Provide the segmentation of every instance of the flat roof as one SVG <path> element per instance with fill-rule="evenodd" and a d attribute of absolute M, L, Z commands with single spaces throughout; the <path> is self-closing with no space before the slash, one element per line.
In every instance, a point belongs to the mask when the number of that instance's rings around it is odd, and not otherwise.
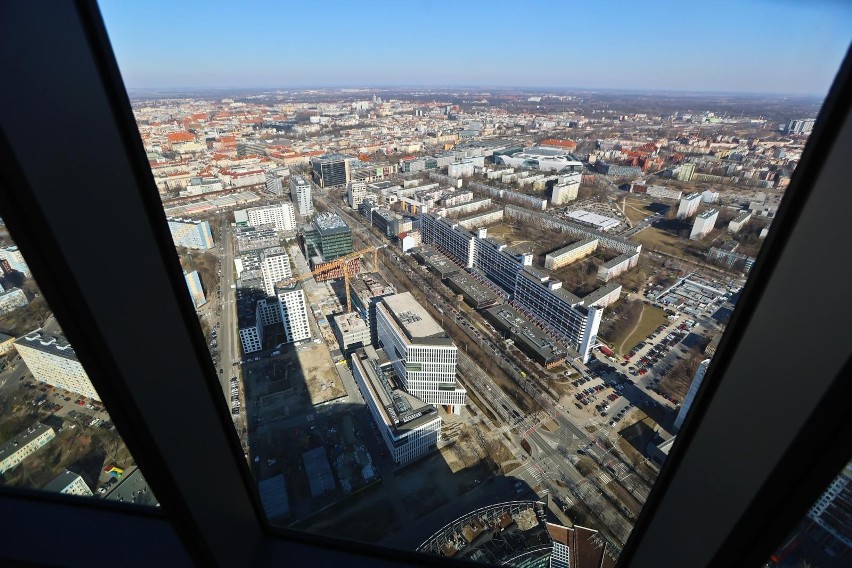
<path fill-rule="evenodd" d="M 36 424 L 19 433 L 8 440 L 4 444 L 0 445 L 0 461 L 11 455 L 21 447 L 26 445 L 36 438 L 42 435 L 49 430 L 53 430 L 50 426 L 37 422 Z"/>
<path fill-rule="evenodd" d="M 75 351 L 64 336 L 51 334 L 45 332 L 40 329 L 37 329 L 17 339 L 14 344 L 28 347 L 56 356 L 75 361 L 78 361 Z"/>
<path fill-rule="evenodd" d="M 703 193 L 697 192 L 693 193 L 690 193 L 683 196 L 682 195 L 682 199 L 689 201 L 692 201 L 696 199 L 700 199 Z"/>
<path fill-rule="evenodd" d="M 577 221 L 595 226 L 605 231 L 617 226 L 622 222 L 618 219 L 605 216 L 583 210 L 576 210 L 568 213 L 568 217 Z"/>
<path fill-rule="evenodd" d="M 284 475 L 283 473 L 261 481 L 258 485 L 260 498 L 265 512 L 268 518 L 272 519 L 284 517 L 290 515 L 290 508 Z"/>
<path fill-rule="evenodd" d="M 433 338 L 447 338 L 446 333 L 429 314 L 425 308 L 415 300 L 410 291 L 384 297 L 382 301 L 399 325 L 410 339 Z"/>
<path fill-rule="evenodd" d="M 591 237 L 575 242 L 550 253 L 545 256 L 555 258 L 572 251 L 586 246 L 598 241 L 598 238 Z"/>
<path fill-rule="evenodd" d="M 157 506 L 158 502 L 152 492 L 140 470 L 134 467 L 129 473 L 125 472 L 121 479 L 109 493 L 105 497 L 105 499 L 142 505 Z"/>
<path fill-rule="evenodd" d="M 321 446 L 301 454 L 305 469 L 305 473 L 308 479 L 312 496 L 317 497 L 334 490 L 336 486 L 326 452 L 325 448 Z"/>
<path fill-rule="evenodd" d="M 638 255 L 638 252 L 631 252 L 627 253 L 624 253 L 608 261 L 603 263 L 601 266 L 606 269 L 612 268 L 623 262 L 628 260 L 633 257 Z"/>
<path fill-rule="evenodd" d="M 61 473 L 41 489 L 50 492 L 60 492 L 77 480 L 83 478 L 78 474 L 65 469 Z"/>
<path fill-rule="evenodd" d="M 564 352 L 556 346 L 554 342 L 540 331 L 529 319 L 512 306 L 506 305 L 498 305 L 484 310 L 498 326 L 509 332 L 514 340 L 521 343 L 547 361 L 558 359 L 565 356 Z"/>
<path fill-rule="evenodd" d="M 497 301 L 497 296 L 492 290 L 478 282 L 476 279 L 460 271 L 449 276 L 448 280 L 459 288 L 463 294 L 467 295 L 478 304 L 483 304 Z"/>
<path fill-rule="evenodd" d="M 709 219 L 718 214 L 718 210 L 714 209 L 710 209 L 705 211 L 698 215 L 699 218 L 704 219 Z"/>
<path fill-rule="evenodd" d="M 321 235 L 333 234 L 350 230 L 348 226 L 339 215 L 329 212 L 324 212 L 315 217 L 312 222 Z"/>
<path fill-rule="evenodd" d="M 587 306 L 596 302 L 618 289 L 622 289 L 622 285 L 616 282 L 610 282 L 605 284 L 582 298 L 583 303 Z"/>

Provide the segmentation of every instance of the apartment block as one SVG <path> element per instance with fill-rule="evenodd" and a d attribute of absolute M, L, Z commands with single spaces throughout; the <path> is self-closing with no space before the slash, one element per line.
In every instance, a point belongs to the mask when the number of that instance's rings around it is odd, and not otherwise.
<path fill-rule="evenodd" d="M 551 205 L 561 205 L 573 200 L 577 199 L 580 184 L 581 184 L 582 175 L 577 171 L 572 173 L 558 176 L 557 183 L 552 187 Z"/>
<path fill-rule="evenodd" d="M 514 291 L 518 274 L 526 267 L 532 266 L 533 255 L 527 251 L 519 251 L 486 236 L 487 232 L 483 229 L 479 231 L 479 237 L 475 242 L 476 253 L 474 267 L 510 294 Z"/>
<path fill-rule="evenodd" d="M 9 269 L 22 273 L 27 277 L 31 277 L 31 272 L 20 251 L 17 246 L 9 246 L 4 248 L 0 248 L 0 261 L 7 265 Z"/>
<path fill-rule="evenodd" d="M 714 209 L 709 209 L 698 215 L 695 220 L 689 238 L 692 240 L 700 240 L 708 234 L 714 229 L 716 221 L 718 217 L 718 210 Z"/>
<path fill-rule="evenodd" d="M 282 247 L 274 247 L 273 248 L 265 249 L 261 252 L 261 270 L 263 281 L 264 291 L 267 296 L 275 296 L 275 286 L 281 281 L 292 277 L 292 271 L 289 257 Z"/>
<path fill-rule="evenodd" d="M 472 268 L 474 264 L 476 251 L 476 238 L 472 233 L 461 227 L 456 222 L 430 213 L 421 215 L 421 236 L 423 244 L 433 244 L 442 252 L 466 268 Z"/>
<path fill-rule="evenodd" d="M 589 238 L 576 242 L 550 253 L 545 256 L 545 268 L 549 270 L 555 270 L 573 263 L 593 253 L 598 248 L 599 242 L 597 238 Z"/>
<path fill-rule="evenodd" d="M 686 396 L 674 422 L 673 428 L 675 432 L 679 431 L 694 400 L 697 392 L 704 378 L 707 369 L 711 360 L 707 359 L 701 362 L 698 367 L 687 392 Z"/>
<path fill-rule="evenodd" d="M 42 488 L 43 491 L 82 496 L 92 496 L 93 494 L 90 488 L 79 474 L 64 469 L 59 475 Z"/>
<path fill-rule="evenodd" d="M 15 340 L 15 347 L 26 365 L 36 380 L 95 400 L 100 400 L 91 382 L 68 341 L 62 335 L 51 335 L 40 330 L 36 330 Z"/>
<path fill-rule="evenodd" d="M 347 194 L 347 200 L 350 208 L 357 209 L 366 196 L 367 194 L 367 187 L 365 182 L 361 181 L 350 181 L 348 185 Z"/>
<path fill-rule="evenodd" d="M 372 347 L 365 347 L 352 355 L 352 373 L 388 451 L 395 463 L 400 465 L 412 462 L 435 449 L 440 438 L 441 420 L 435 407 L 400 388 L 393 366 L 382 351 L 377 352 Z"/>
<path fill-rule="evenodd" d="M 0 292 L 0 314 L 5 314 L 27 305 L 29 304 L 24 291 L 18 288 L 12 288 L 2 292 Z"/>
<path fill-rule="evenodd" d="M 383 297 L 377 308 L 377 334 L 380 347 L 384 349 L 405 390 L 426 403 L 452 407 L 454 413 L 459 414 L 466 401 L 466 391 L 456 380 L 457 348 L 446 333 L 409 292 Z"/>
<path fill-rule="evenodd" d="M 313 207 L 311 195 L 311 184 L 301 176 L 293 175 L 290 179 L 290 190 L 291 200 L 299 214 L 303 217 L 307 217 L 313 214 Z"/>
<path fill-rule="evenodd" d="M 677 219 L 685 219 L 694 216 L 697 212 L 699 203 L 702 201 L 702 193 L 695 193 L 687 194 L 680 199 L 679 206 L 677 212 Z"/>
<path fill-rule="evenodd" d="M 729 222 L 728 226 L 727 231 L 734 234 L 737 233 L 744 228 L 752 216 L 752 211 L 742 211 L 733 219 Z"/>
<path fill-rule="evenodd" d="M 375 345 L 379 342 L 376 333 L 376 306 L 383 297 L 397 294 L 395 289 L 380 273 L 363 273 L 350 278 L 349 283 L 353 310 L 369 323 L 371 344 Z"/>
<path fill-rule="evenodd" d="M 51 427 L 41 423 L 36 423 L 35 425 L 18 434 L 0 446 L 0 475 L 15 468 L 28 457 L 33 454 L 46 445 L 55 437 L 55 432 Z"/>
<path fill-rule="evenodd" d="M 562 337 L 578 351 L 584 363 L 588 361 L 592 348 L 595 343 L 603 311 L 603 308 L 583 306 L 583 300 L 562 288 L 561 281 L 551 280 L 549 275 L 539 270 L 530 267 L 525 269 L 519 274 L 513 300 L 524 311 L 539 319 L 549 327 L 552 332 Z"/>
<path fill-rule="evenodd" d="M 685 163 L 680 165 L 677 171 L 677 180 L 680 181 L 687 182 L 691 181 L 694 175 L 695 171 L 695 165 L 690 163 Z"/>
<path fill-rule="evenodd" d="M 622 274 L 637 265 L 640 256 L 637 251 L 632 253 L 624 253 L 602 264 L 598 270 L 597 278 L 605 282 Z"/>
<path fill-rule="evenodd" d="M 292 231 L 296 229 L 296 223 L 293 203 L 287 201 L 283 201 L 277 205 L 250 208 L 246 210 L 249 225 L 257 227 L 271 225 L 277 231 Z"/>
<path fill-rule="evenodd" d="M 197 221 L 186 219 L 169 219 L 168 224 L 175 246 L 198 250 L 208 250 L 214 246 L 211 229 L 208 221 Z"/>

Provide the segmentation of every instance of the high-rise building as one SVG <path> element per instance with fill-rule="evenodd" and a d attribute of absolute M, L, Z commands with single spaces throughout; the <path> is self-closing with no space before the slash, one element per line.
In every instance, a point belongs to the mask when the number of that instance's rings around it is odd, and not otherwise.
<path fill-rule="evenodd" d="M 201 283 L 198 271 L 193 271 L 188 273 L 184 272 L 185 280 L 190 294 L 193 300 L 194 305 L 196 309 L 205 304 L 206 300 Z"/>
<path fill-rule="evenodd" d="M 93 495 L 92 491 L 80 475 L 63 468 L 63 470 L 59 475 L 42 488 L 44 491 L 83 496 L 89 496 Z"/>
<path fill-rule="evenodd" d="M 292 277 L 292 270 L 290 264 L 290 260 L 283 248 L 274 248 L 266 249 L 261 252 L 261 268 L 264 290 L 267 296 L 271 296 L 275 295 L 275 285 L 281 281 Z"/>
<path fill-rule="evenodd" d="M 786 129 L 786 133 L 791 134 L 808 134 L 812 132 L 816 119 L 808 118 L 806 119 L 793 119 L 788 122 Z"/>
<path fill-rule="evenodd" d="M 246 210 L 248 224 L 255 227 L 259 226 L 270 225 L 274 227 L 276 231 L 291 231 L 296 229 L 296 224 L 293 203 L 287 201 L 283 201 L 279 204 L 270 206 L 250 208 Z"/>
<path fill-rule="evenodd" d="M 311 196 L 311 184 L 301 176 L 295 175 L 290 177 L 290 193 L 292 202 L 301 217 L 307 217 L 313 214 L 313 206 Z"/>
<path fill-rule="evenodd" d="M 186 219 L 169 219 L 168 224 L 175 246 L 180 246 L 192 249 L 203 250 L 208 250 L 214 246 L 211 229 L 208 221 L 197 221 Z"/>
<path fill-rule="evenodd" d="M 72 347 L 63 336 L 47 334 L 39 329 L 15 340 L 15 347 L 35 379 L 53 386 L 96 400 L 100 400 L 87 374 L 78 360 Z"/>
<path fill-rule="evenodd" d="M 347 196 L 349 207 L 356 210 L 366 196 L 366 183 L 362 181 L 349 181 Z"/>
<path fill-rule="evenodd" d="M 729 222 L 727 230 L 731 233 L 736 233 L 740 231 L 748 222 L 752 216 L 752 211 L 742 211 L 733 219 Z"/>
<path fill-rule="evenodd" d="M 0 248 L 0 261 L 4 261 L 4 264 L 7 264 L 10 269 L 22 273 L 29 278 L 31 275 L 30 271 L 22 255 L 17 246 L 8 246 L 10 247 Z"/>
<path fill-rule="evenodd" d="M 689 238 L 692 240 L 700 240 L 708 234 L 714 229 L 716 221 L 718 217 L 718 210 L 714 209 L 709 209 L 698 215 L 695 220 Z"/>
<path fill-rule="evenodd" d="M 354 312 L 340 314 L 333 316 L 333 324 L 332 328 L 339 345 L 341 351 L 344 355 L 348 355 L 355 350 L 371 344 L 371 338 L 370 329 L 366 321 L 360 317 L 358 313 Z"/>
<path fill-rule="evenodd" d="M 353 158 L 340 154 L 327 154 L 322 156 L 316 157 L 311 159 L 312 174 L 314 182 L 322 188 L 345 186 L 350 180 L 350 162 Z"/>
<path fill-rule="evenodd" d="M 312 222 L 310 227 L 303 232 L 303 251 L 306 258 L 310 260 L 312 265 L 330 261 L 353 252 L 351 228 L 337 215 L 326 211 L 316 216 Z"/>
<path fill-rule="evenodd" d="M 310 339 L 311 335 L 305 299 L 305 295 L 303 289 L 298 284 L 294 284 L 283 287 L 276 288 L 276 293 L 278 297 L 280 308 L 280 315 L 285 331 L 288 343 L 298 342 L 303 340 Z"/>
<path fill-rule="evenodd" d="M 697 212 L 699 203 L 701 202 L 702 194 L 697 192 L 684 195 L 680 200 L 677 212 L 677 219 L 685 219 L 693 216 Z"/>
<path fill-rule="evenodd" d="M 457 415 L 466 403 L 466 390 L 456 381 L 456 368 L 457 348 L 447 334 L 409 292 L 385 297 L 377 307 L 377 333 L 380 347 L 384 349 L 406 391 L 427 403 L 452 407 Z"/>
<path fill-rule="evenodd" d="M 552 189 L 551 205 L 561 205 L 577 198 L 582 176 L 580 172 L 573 172 L 566 174 L 562 174 L 558 176 L 557 182 Z"/>
<path fill-rule="evenodd" d="M 290 174 L 289 168 L 277 168 L 265 173 L 265 186 L 267 191 L 272 194 L 279 197 L 283 196 L 286 191 L 287 178 Z"/>
<path fill-rule="evenodd" d="M 421 457 L 435 448 L 440 438 L 441 420 L 435 407 L 422 401 L 418 398 L 398 387 L 393 367 L 388 361 L 385 353 L 368 346 L 352 354 L 352 373 L 384 442 L 394 462 L 398 464 L 405 464 Z"/>
<path fill-rule="evenodd" d="M 676 433 L 680 429 L 699 388 L 702 382 L 711 359 L 706 359 L 700 363 L 688 390 L 685 398 L 675 420 L 673 427 Z"/>
<path fill-rule="evenodd" d="M 832 555 L 839 557 L 848 557 L 852 544 L 852 461 L 850 461 L 833 481 L 812 507 L 807 514 L 808 518 L 825 530 L 831 537 L 822 540 L 822 548 Z"/>
<path fill-rule="evenodd" d="M 19 288 L 12 288 L 8 290 L 0 292 L 0 314 L 4 314 L 15 310 L 21 307 L 28 305 L 28 301 L 24 292 Z"/>

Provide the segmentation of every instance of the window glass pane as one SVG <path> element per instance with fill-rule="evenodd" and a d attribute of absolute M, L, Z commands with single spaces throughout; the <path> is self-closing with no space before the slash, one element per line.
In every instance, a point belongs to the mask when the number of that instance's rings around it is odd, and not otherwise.
<path fill-rule="evenodd" d="M 852 462 L 850 462 L 830 484 L 823 494 L 818 498 L 799 524 L 772 555 L 766 566 L 774 568 L 840 568 L 849 566 L 852 555 Z"/>
<path fill-rule="evenodd" d="M 151 168 L 223 390 L 268 514 L 275 524 L 325 535 L 494 563 L 555 559 L 581 548 L 601 559 L 617 557 L 653 485 L 764 242 L 848 41 L 849 8 L 840 5 L 782 6 L 768 14 L 759 3 L 737 4 L 737 18 L 721 10 L 648 10 L 640 22 L 617 15 L 604 26 L 573 26 L 569 37 L 519 32 L 511 5 L 484 3 L 465 17 L 427 21 L 411 3 L 390 14 L 383 4 L 327 5 L 343 14 L 321 30 L 302 24 L 317 16 L 298 5 L 220 6 L 214 11 L 169 5 L 130 6 L 112 1 L 101 4 Z M 576 21 L 584 9 L 569 3 L 536 9 L 553 21 Z M 412 25 L 409 41 L 382 42 L 360 30 L 396 27 Z M 671 39 L 685 21 L 698 22 L 689 41 Z M 257 24 L 260 19 L 290 23 L 271 36 Z M 777 32 L 791 21 L 800 24 L 795 38 Z M 233 41 L 199 40 L 227 29 Z"/>
<path fill-rule="evenodd" d="M 159 506 L 89 379 L 75 352 L 33 278 L 25 258 L 2 223 L 0 227 L 0 379 L 0 482 L 7 486 L 56 492 L 150 506 Z"/>

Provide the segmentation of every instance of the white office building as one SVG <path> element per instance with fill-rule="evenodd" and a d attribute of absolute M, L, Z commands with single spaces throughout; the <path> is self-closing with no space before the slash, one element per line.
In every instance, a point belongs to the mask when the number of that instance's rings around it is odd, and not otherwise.
<path fill-rule="evenodd" d="M 695 220 L 689 238 L 692 240 L 700 240 L 710 233 L 715 228 L 715 223 L 718 217 L 718 210 L 714 209 L 709 209 L 698 215 Z"/>
<path fill-rule="evenodd" d="M 63 468 L 61 473 L 41 489 L 44 491 L 83 496 L 93 496 L 92 491 L 80 475 Z"/>
<path fill-rule="evenodd" d="M 691 193 L 684 196 L 680 199 L 679 206 L 677 212 L 677 219 L 685 219 L 694 216 L 697 212 L 699 203 L 702 201 L 702 193 Z"/>
<path fill-rule="evenodd" d="M 347 198 L 350 208 L 357 210 L 358 206 L 362 203 L 367 194 L 367 187 L 365 182 L 361 181 L 351 181 L 348 183 L 347 194 Z"/>
<path fill-rule="evenodd" d="M 100 399 L 85 371 L 78 360 L 72 347 L 63 336 L 46 334 L 39 329 L 15 340 L 15 347 L 35 379 L 41 382 L 96 400 Z"/>
<path fill-rule="evenodd" d="M 20 251 L 17 246 L 8 246 L 10 247 L 0 248 L 0 261 L 7 263 L 10 269 L 22 273 L 29 278 L 31 275 L 30 271 Z"/>
<path fill-rule="evenodd" d="M 393 367 L 383 351 L 376 352 L 372 347 L 368 346 L 355 352 L 352 356 L 352 374 L 368 407 L 391 457 L 396 464 L 405 464 L 424 456 L 435 448 L 440 438 L 441 420 L 435 407 L 422 401 L 399 387 Z"/>
<path fill-rule="evenodd" d="M 279 204 L 270 206 L 250 208 L 246 210 L 248 224 L 256 227 L 269 225 L 273 226 L 276 231 L 291 231 L 296 229 L 296 223 L 293 204 L 288 201 L 283 201 Z"/>
<path fill-rule="evenodd" d="M 292 271 L 289 257 L 282 248 L 276 247 L 275 248 L 265 249 L 261 254 L 261 270 L 265 292 L 267 296 L 275 296 L 275 285 L 283 280 L 288 279 L 292 277 Z"/>
<path fill-rule="evenodd" d="M 427 403 L 451 407 L 454 413 L 459 414 L 466 401 L 466 391 L 456 380 L 457 348 L 446 333 L 409 292 L 384 297 L 377 307 L 377 333 L 379 344 L 385 351 L 406 391 Z"/>
<path fill-rule="evenodd" d="M 297 211 L 303 218 L 313 214 L 313 206 L 311 196 L 311 185 L 303 176 L 293 175 L 290 179 L 290 188 L 291 200 Z"/>
<path fill-rule="evenodd" d="M 675 433 L 679 431 L 690 408 L 695 398 L 697 392 L 702 382 L 711 359 L 706 359 L 700 363 L 681 407 L 678 413 L 673 426 Z"/>

